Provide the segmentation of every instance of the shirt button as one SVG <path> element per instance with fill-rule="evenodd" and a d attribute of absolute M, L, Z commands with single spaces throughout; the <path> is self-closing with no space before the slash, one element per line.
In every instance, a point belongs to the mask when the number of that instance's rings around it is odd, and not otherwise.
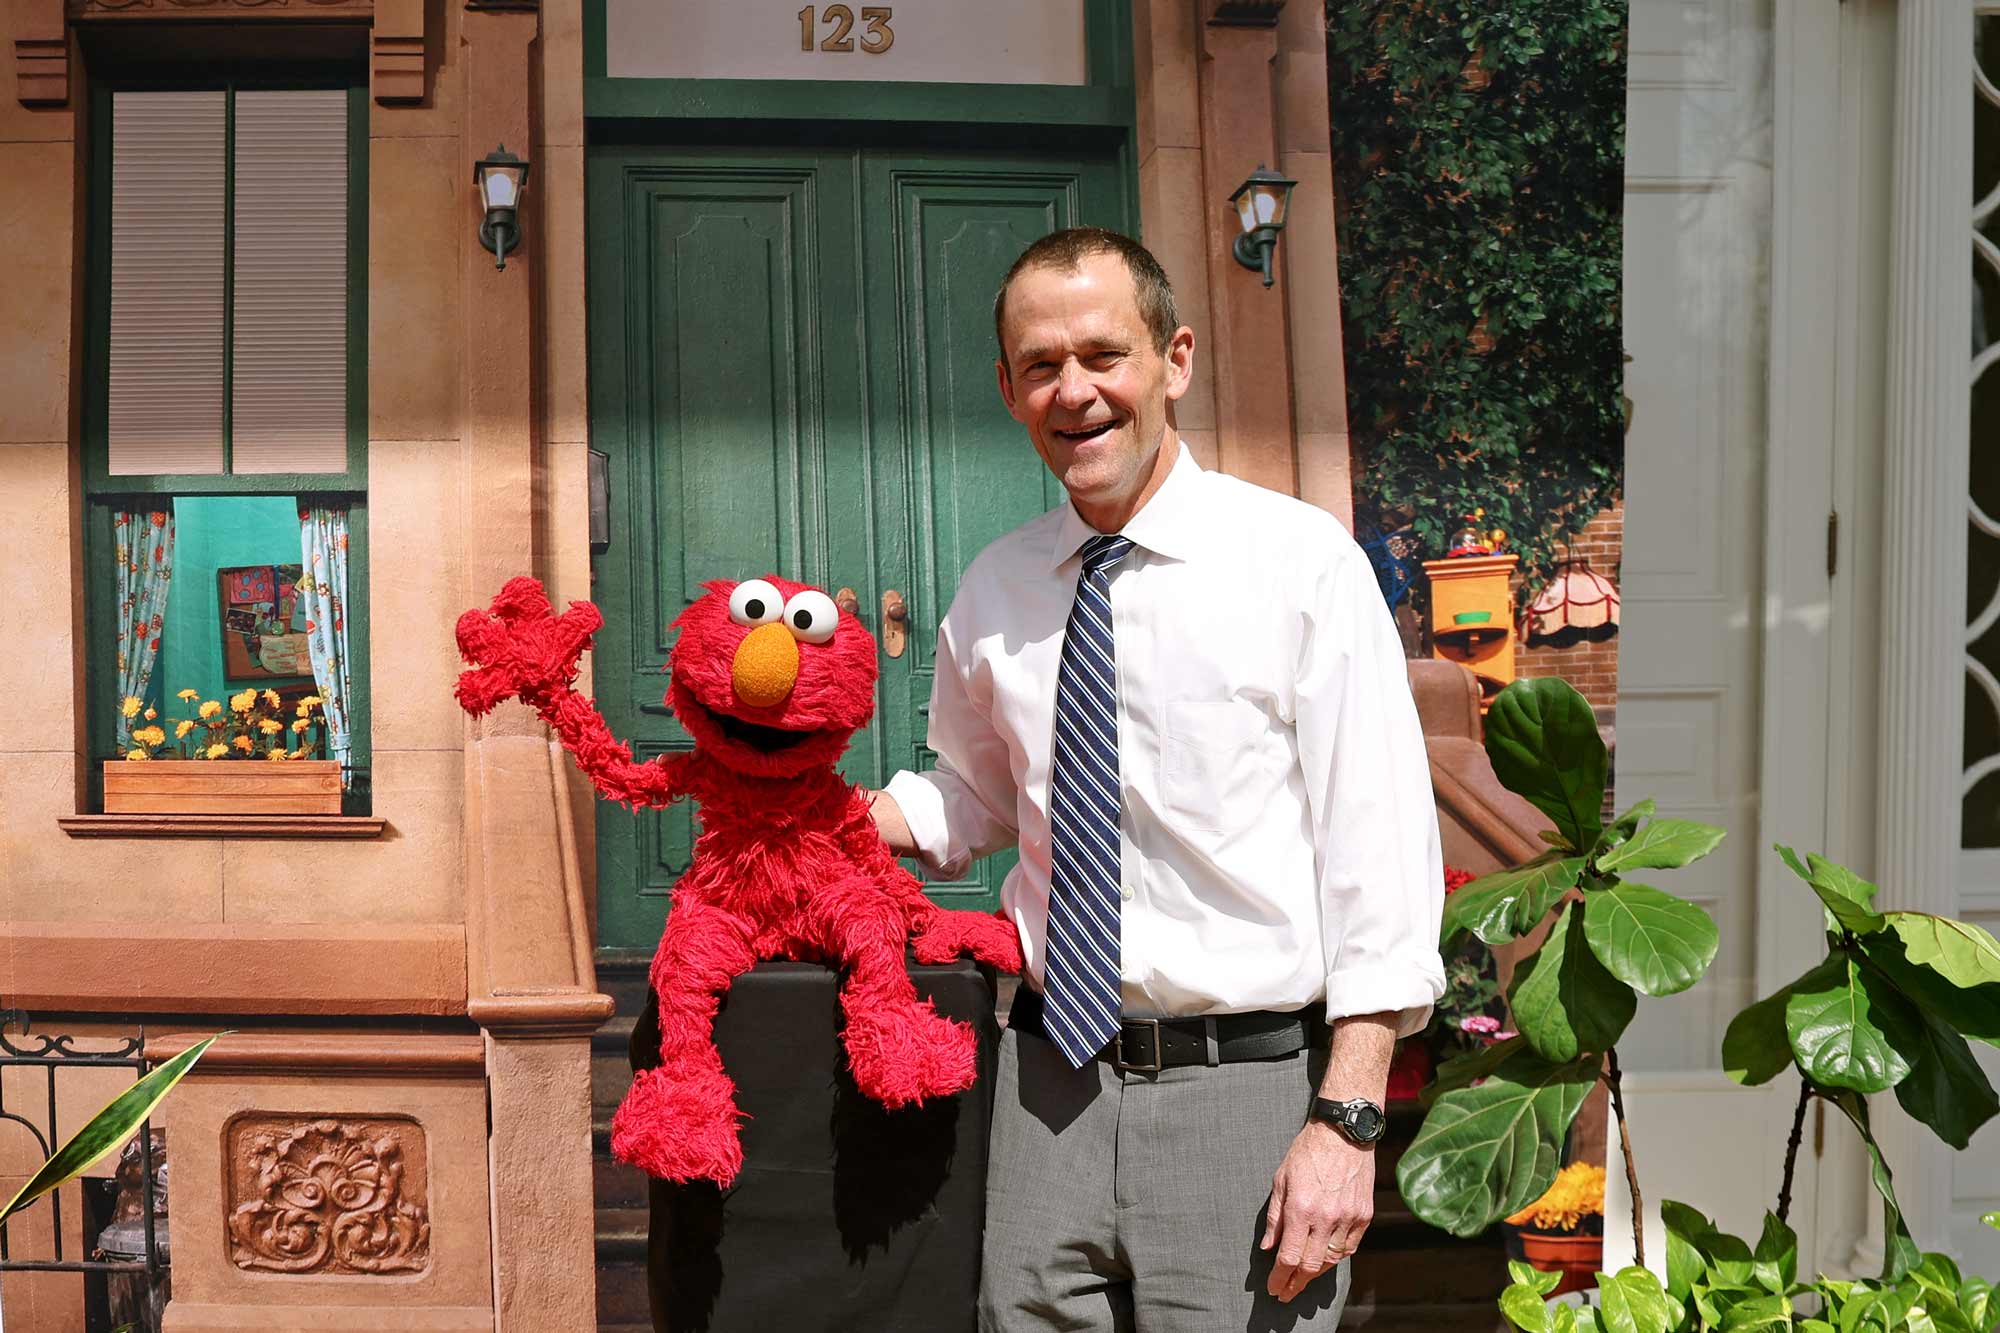
<path fill-rule="evenodd" d="M 1128 902 L 1132 901 L 1134 897 L 1134 890 L 1128 885 L 1121 885 L 1120 894 L 1122 900 Z"/>

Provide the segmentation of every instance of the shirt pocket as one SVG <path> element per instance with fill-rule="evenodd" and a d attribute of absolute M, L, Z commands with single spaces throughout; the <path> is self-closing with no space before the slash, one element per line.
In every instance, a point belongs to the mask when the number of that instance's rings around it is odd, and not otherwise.
<path fill-rule="evenodd" d="M 1244 781 L 1257 769 L 1259 744 L 1270 723 L 1268 717 L 1259 706 L 1242 700 L 1167 703 L 1161 764 L 1163 804 L 1172 821 L 1184 828 L 1214 831 L 1224 828 L 1232 799 L 1241 800 Z"/>

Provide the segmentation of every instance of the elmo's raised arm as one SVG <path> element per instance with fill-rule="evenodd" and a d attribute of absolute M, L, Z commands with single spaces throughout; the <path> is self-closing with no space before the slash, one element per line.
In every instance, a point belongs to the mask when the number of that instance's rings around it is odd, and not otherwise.
<path fill-rule="evenodd" d="M 574 601 L 559 615 L 554 613 L 539 581 L 527 576 L 510 579 L 487 611 L 468 610 L 457 622 L 456 634 L 460 655 L 475 666 L 460 675 L 454 692 L 464 710 L 480 717 L 505 700 L 516 697 L 531 707 L 550 725 L 601 793 L 633 807 L 663 806 L 687 793 L 694 756 L 686 753 L 650 762 L 634 762 L 629 745 L 613 736 L 593 701 L 573 689 L 579 663 L 603 620 L 600 612 L 590 602 Z"/>

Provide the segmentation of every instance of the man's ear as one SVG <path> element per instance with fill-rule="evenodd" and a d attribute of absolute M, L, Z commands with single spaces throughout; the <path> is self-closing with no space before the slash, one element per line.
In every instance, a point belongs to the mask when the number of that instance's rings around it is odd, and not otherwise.
<path fill-rule="evenodd" d="M 1186 393 L 1191 384 L 1195 341 L 1192 329 L 1185 325 L 1176 329 L 1165 352 L 1166 372 L 1165 395 L 1169 401 L 1177 400 Z"/>

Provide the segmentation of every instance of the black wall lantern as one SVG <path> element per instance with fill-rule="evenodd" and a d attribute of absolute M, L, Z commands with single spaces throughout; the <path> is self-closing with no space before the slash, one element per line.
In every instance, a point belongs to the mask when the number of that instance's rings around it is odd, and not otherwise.
<path fill-rule="evenodd" d="M 518 245 L 520 233 L 517 212 L 528 178 L 530 163 L 506 150 L 503 144 L 475 164 L 474 177 L 485 211 L 479 234 L 481 246 L 496 254 L 496 269 L 505 269 L 505 255 Z"/>
<path fill-rule="evenodd" d="M 1248 268 L 1261 271 L 1264 287 L 1273 286 L 1272 258 L 1279 236 L 1285 225 L 1290 195 L 1297 182 L 1269 170 L 1261 163 L 1231 196 L 1230 202 L 1237 211 L 1243 230 L 1234 240 L 1233 253 L 1238 262 Z"/>

